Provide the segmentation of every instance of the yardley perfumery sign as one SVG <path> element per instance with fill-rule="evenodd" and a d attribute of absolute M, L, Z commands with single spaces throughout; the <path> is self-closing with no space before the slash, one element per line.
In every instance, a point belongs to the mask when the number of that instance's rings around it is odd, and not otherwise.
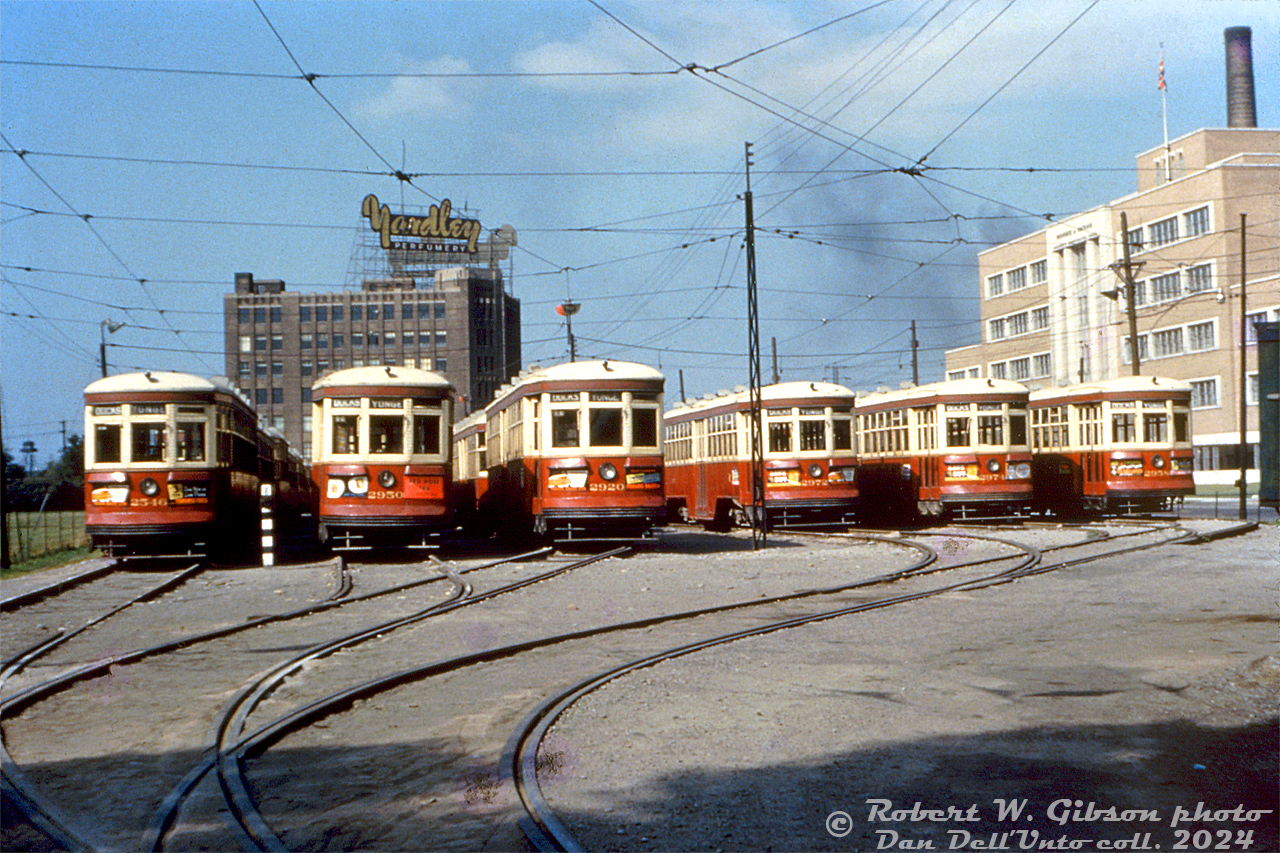
<path fill-rule="evenodd" d="M 395 214 L 372 193 L 363 199 L 362 214 L 369 222 L 371 230 L 379 234 L 382 249 L 437 253 L 449 255 L 476 255 L 481 228 L 478 220 L 450 217 L 451 201 L 445 198 L 438 206 L 433 204 L 425 215 Z"/>

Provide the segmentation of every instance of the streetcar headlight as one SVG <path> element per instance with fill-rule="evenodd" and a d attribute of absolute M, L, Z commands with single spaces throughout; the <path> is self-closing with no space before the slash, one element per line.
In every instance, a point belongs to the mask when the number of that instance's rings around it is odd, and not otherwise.
<path fill-rule="evenodd" d="M 148 477 L 140 482 L 139 487 L 142 494 L 148 497 L 153 497 L 159 493 L 159 486 L 156 480 Z"/>
<path fill-rule="evenodd" d="M 378 474 L 377 480 L 382 489 L 388 490 L 392 489 L 396 484 L 397 480 L 393 472 L 389 470 L 384 470 Z"/>
<path fill-rule="evenodd" d="M 823 474 L 823 470 L 821 465 L 817 463 L 809 464 L 808 471 L 810 478 L 815 479 L 821 478 Z"/>
<path fill-rule="evenodd" d="M 986 466 L 989 472 L 996 473 L 1000 470 L 1000 465 L 999 460 L 992 458 L 987 461 Z"/>
<path fill-rule="evenodd" d="M 1165 460 L 1162 455 L 1157 454 L 1152 457 L 1152 463 L 1155 468 L 1160 469 L 1164 468 L 1165 464 Z"/>
<path fill-rule="evenodd" d="M 610 463 L 604 463 L 598 467 L 599 476 L 606 481 L 611 481 L 617 478 L 618 472 L 616 467 Z"/>
<path fill-rule="evenodd" d="M 1030 477 L 1031 473 L 1030 464 L 1023 462 L 1008 465 L 1008 479 L 1026 479 Z"/>

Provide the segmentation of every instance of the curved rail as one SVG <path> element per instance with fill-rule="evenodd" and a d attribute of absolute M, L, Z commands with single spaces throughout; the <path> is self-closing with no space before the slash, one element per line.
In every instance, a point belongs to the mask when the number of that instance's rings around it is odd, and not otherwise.
<path fill-rule="evenodd" d="M 846 591 L 875 583 L 884 583 L 898 580 L 935 562 L 937 553 L 923 544 L 878 537 L 867 538 L 915 550 L 923 556 L 905 569 L 870 579 L 828 588 L 808 590 L 768 598 L 737 602 L 546 637 L 448 659 L 382 676 L 329 695 L 303 706 L 231 744 L 219 746 L 217 764 L 235 775 L 224 782 L 224 793 L 229 788 L 236 792 L 232 807 L 245 835 L 252 839 L 257 849 L 277 851 L 288 849 L 256 810 L 240 774 L 243 759 L 260 753 L 289 733 L 349 706 L 356 701 L 414 681 L 568 642 L 731 611 Z M 472 602 L 462 601 L 453 606 L 463 606 Z M 523 586 L 538 579 L 520 582 Z M 160 849 L 153 845 L 144 849 Z"/>
<path fill-rule="evenodd" d="M 846 615 L 874 610 L 935 596 L 948 592 L 977 590 L 1123 553 L 1128 553 L 1188 540 L 1196 535 L 1174 525 L 1183 531 L 1174 538 L 1045 565 L 1040 562 L 1041 551 L 996 537 L 989 537 L 978 534 L 939 532 L 925 535 L 954 536 L 983 539 L 1014 545 L 1027 551 L 1029 556 L 1016 566 L 982 578 L 959 582 L 930 590 L 863 603 L 831 612 L 806 616 L 732 633 L 650 655 L 597 674 L 546 700 L 528 714 L 509 739 L 503 753 L 501 765 L 504 780 L 510 781 L 527 813 L 519 823 L 528 840 L 538 850 L 583 851 L 582 847 L 555 814 L 543 795 L 537 779 L 537 751 L 545 734 L 558 717 L 583 696 L 628 673 L 709 648 L 743 639 Z M 1091 544 L 1096 540 L 1074 545 L 1054 546 L 1054 550 Z M 1145 533 L 1158 532 L 1164 528 L 1148 528 Z"/>

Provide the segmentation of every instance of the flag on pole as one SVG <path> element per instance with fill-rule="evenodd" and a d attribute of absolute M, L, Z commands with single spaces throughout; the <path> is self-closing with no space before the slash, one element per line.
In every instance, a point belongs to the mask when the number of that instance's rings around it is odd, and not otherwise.
<path fill-rule="evenodd" d="M 1167 89 L 1165 78 L 1163 57 L 1162 56 L 1159 63 L 1158 84 L 1158 89 L 1165 92 Z"/>

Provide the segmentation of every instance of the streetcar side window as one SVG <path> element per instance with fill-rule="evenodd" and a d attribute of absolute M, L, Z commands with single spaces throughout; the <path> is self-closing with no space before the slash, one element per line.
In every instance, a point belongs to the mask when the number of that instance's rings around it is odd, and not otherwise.
<path fill-rule="evenodd" d="M 1167 443 L 1167 416 L 1163 414 L 1152 414 L 1148 413 L 1143 416 L 1144 434 L 1144 442 L 1149 443 Z"/>
<path fill-rule="evenodd" d="M 846 419 L 838 419 L 833 421 L 833 450 L 850 450 L 852 447 L 852 436 L 851 421 Z"/>
<path fill-rule="evenodd" d="M 577 409 L 553 409 L 551 413 L 552 443 L 552 447 L 579 447 L 579 413 Z"/>
<path fill-rule="evenodd" d="M 164 423 L 133 423 L 131 427 L 132 435 L 132 460 L 136 462 L 145 461 L 150 462 L 165 461 L 166 429 Z"/>
<path fill-rule="evenodd" d="M 947 447 L 970 447 L 970 417 L 947 417 Z"/>
<path fill-rule="evenodd" d="M 594 447 L 605 446 L 621 446 L 623 433 L 622 426 L 622 410 L 618 408 L 600 408 L 592 407 L 588 409 L 589 431 L 589 444 Z"/>
<path fill-rule="evenodd" d="M 1135 420 L 1135 414 L 1113 414 L 1112 418 L 1113 432 L 1112 441 L 1116 443 L 1134 442 L 1136 436 L 1134 418 Z"/>
<path fill-rule="evenodd" d="M 1003 445 L 1003 418 L 999 415 L 979 415 L 978 420 L 978 439 L 980 445 L 994 446 Z"/>
<path fill-rule="evenodd" d="M 414 428 L 413 445 L 413 454 L 438 454 L 440 450 L 440 416 L 432 415 L 414 414 L 413 419 Z M 469 447 L 478 442 L 483 448 L 484 432 L 468 437 L 467 442 Z M 483 469 L 483 460 L 479 465 Z M 483 449 L 480 456 L 483 458 Z"/>
<path fill-rule="evenodd" d="M 818 420 L 800 420 L 800 451 L 825 451 L 826 447 L 825 432 L 825 422 Z"/>
<path fill-rule="evenodd" d="M 792 442 L 791 437 L 791 424 L 787 422 L 770 422 L 769 427 L 769 452 L 786 453 L 791 451 Z"/>
<path fill-rule="evenodd" d="M 358 415 L 335 415 L 332 419 L 332 429 L 333 443 L 332 452 L 336 454 L 358 454 Z"/>
<path fill-rule="evenodd" d="M 1189 420 L 1187 412 L 1175 412 L 1173 416 L 1174 432 L 1174 441 L 1179 443 L 1188 441 L 1188 426 Z"/>
<path fill-rule="evenodd" d="M 98 463 L 112 462 L 117 463 L 121 461 L 121 427 L 117 424 L 96 424 L 95 430 L 94 461 Z"/>
<path fill-rule="evenodd" d="M 372 415 L 370 419 L 370 454 L 400 454 L 404 453 L 403 420 L 402 415 Z"/>
<path fill-rule="evenodd" d="M 657 435 L 657 409 L 632 408 L 632 445 L 645 447 L 656 446 L 658 442 Z"/>
<path fill-rule="evenodd" d="M 205 461 L 206 425 L 202 422 L 178 422 L 176 426 L 177 446 L 177 461 Z"/>
<path fill-rule="evenodd" d="M 1009 422 L 1010 424 L 1010 434 L 1009 441 L 1010 445 L 1025 445 L 1027 441 L 1026 416 L 1023 414 L 1011 414 Z"/>

